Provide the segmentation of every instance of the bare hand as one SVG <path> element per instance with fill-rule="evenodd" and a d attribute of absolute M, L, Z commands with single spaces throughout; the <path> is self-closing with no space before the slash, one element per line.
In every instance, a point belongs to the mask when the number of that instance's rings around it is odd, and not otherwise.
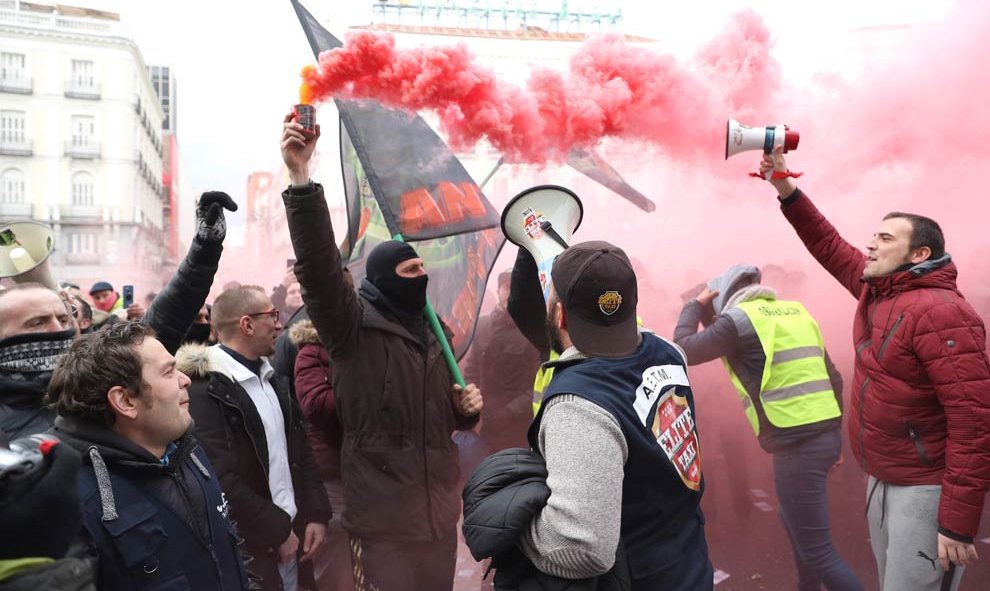
<path fill-rule="evenodd" d="M 454 406 L 458 413 L 466 417 L 471 417 L 480 413 L 484 405 L 482 395 L 476 385 L 472 383 L 463 388 L 460 385 L 454 384 L 452 394 Z"/>
<path fill-rule="evenodd" d="M 298 538 L 294 532 L 290 532 L 289 537 L 283 542 L 279 548 L 279 552 L 280 562 L 285 562 L 295 557 L 298 550 L 299 544 Z"/>
<path fill-rule="evenodd" d="M 764 154 L 760 164 L 760 173 L 765 179 L 772 172 L 788 172 L 788 167 L 783 152 L 784 147 L 782 145 L 773 149 L 771 154 Z M 788 177 L 777 179 L 772 179 L 769 181 L 778 191 L 778 195 L 783 198 L 788 196 L 794 192 L 797 188 L 792 178 Z"/>
<path fill-rule="evenodd" d="M 144 316 L 146 312 L 146 308 L 140 305 L 135 303 L 127 308 L 127 320 L 140 320 Z"/>
<path fill-rule="evenodd" d="M 315 134 L 306 134 L 302 125 L 294 121 L 294 113 L 290 111 L 283 120 L 283 131 L 281 139 L 281 149 L 283 160 L 287 167 L 291 184 L 305 184 L 309 178 L 309 163 L 322 130 L 319 125 L 315 125 Z"/>
<path fill-rule="evenodd" d="M 287 289 L 294 283 L 298 281 L 297 280 L 294 274 L 294 271 L 292 267 L 289 267 L 281 281 L 281 285 Z"/>
<path fill-rule="evenodd" d="M 948 571 L 950 563 L 962 566 L 966 566 L 976 562 L 979 558 L 974 544 L 957 541 L 938 533 L 938 559 L 943 571 Z"/>
<path fill-rule="evenodd" d="M 715 297 L 719 296 L 719 290 L 712 290 L 706 286 L 695 298 L 704 308 L 711 304 Z"/>
<path fill-rule="evenodd" d="M 327 532 L 327 528 L 326 524 L 318 523 L 310 523 L 305 527 L 303 549 L 304 554 L 300 560 L 302 562 L 312 559 L 318 549 L 322 546 L 326 539 Z"/>

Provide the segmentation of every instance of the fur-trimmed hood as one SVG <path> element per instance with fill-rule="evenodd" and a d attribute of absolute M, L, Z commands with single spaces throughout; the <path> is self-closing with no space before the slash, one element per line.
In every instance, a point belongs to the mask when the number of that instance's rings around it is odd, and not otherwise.
<path fill-rule="evenodd" d="M 197 343 L 191 343 L 181 347 L 175 355 L 177 368 L 192 379 L 208 379 L 210 372 L 218 372 L 225 373 L 221 365 L 214 358 L 214 354 L 209 346 Z"/>
<path fill-rule="evenodd" d="M 313 323 L 309 320 L 300 320 L 291 326 L 289 330 L 289 339 L 295 346 L 300 348 L 304 345 L 309 344 L 321 344 L 319 337 Z"/>

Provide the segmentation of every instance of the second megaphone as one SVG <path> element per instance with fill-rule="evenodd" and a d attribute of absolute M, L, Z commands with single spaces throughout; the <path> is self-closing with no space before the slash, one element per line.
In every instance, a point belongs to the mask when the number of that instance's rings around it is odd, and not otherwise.
<path fill-rule="evenodd" d="M 782 124 L 773 126 L 761 127 L 749 127 L 730 118 L 727 123 L 725 158 L 747 151 L 760 150 L 768 154 L 776 147 L 782 146 L 785 153 L 797 148 L 800 138 L 799 132 L 792 130 L 787 126 Z"/>
<path fill-rule="evenodd" d="M 49 226 L 33 221 L 24 220 L 0 224 L 0 278 L 9 278 L 18 283 L 36 282 L 52 289 L 57 289 L 57 285 L 50 272 L 48 259 L 53 250 L 53 233 Z"/>
<path fill-rule="evenodd" d="M 501 222 L 502 231 L 510 242 L 528 250 L 536 261 L 545 300 L 548 296 L 552 268 L 555 258 L 569 246 L 572 235 L 580 225 L 583 215 L 583 207 L 577 195 L 563 187 L 552 185 L 541 185 L 524 190 L 508 202 L 502 213 Z"/>

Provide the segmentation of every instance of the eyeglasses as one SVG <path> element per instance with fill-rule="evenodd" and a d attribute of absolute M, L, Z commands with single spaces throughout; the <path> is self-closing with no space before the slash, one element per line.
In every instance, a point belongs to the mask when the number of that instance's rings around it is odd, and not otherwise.
<path fill-rule="evenodd" d="M 279 310 L 276 308 L 269 311 L 250 314 L 244 315 L 250 317 L 265 316 L 270 316 L 274 319 L 272 320 L 277 323 L 279 319 Z"/>

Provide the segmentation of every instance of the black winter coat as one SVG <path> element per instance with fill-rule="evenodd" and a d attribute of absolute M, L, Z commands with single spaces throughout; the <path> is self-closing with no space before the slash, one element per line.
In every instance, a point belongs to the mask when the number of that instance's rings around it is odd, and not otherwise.
<path fill-rule="evenodd" d="M 329 523 L 332 512 L 307 440 L 301 412 L 284 379 L 273 375 L 271 383 L 284 415 L 289 465 L 298 513 L 294 521 L 290 521 L 288 514 L 273 503 L 268 482 L 269 454 L 264 426 L 256 407 L 245 390 L 221 371 L 210 348 L 199 345 L 185 345 L 176 355 L 177 367 L 193 380 L 189 388 L 190 412 L 195 422 L 195 433 L 216 469 L 230 505 L 233 519 L 237 521 L 247 549 L 254 559 L 250 568 L 262 577 L 266 589 L 282 588 L 278 570 L 278 548 L 294 530 L 301 540 L 306 523 Z M 300 577 L 303 582 L 313 573 L 301 569 Z"/>
<path fill-rule="evenodd" d="M 440 341 L 428 330 L 425 343 L 392 316 L 356 292 L 345 279 L 322 187 L 315 185 L 282 193 L 296 261 L 294 271 L 302 286 L 305 307 L 333 363 L 332 385 L 342 430 L 341 468 L 346 508 L 342 516 L 344 528 L 360 537 L 412 542 L 442 539 L 454 531 L 460 514 L 458 454 L 451 437 L 452 431 L 469 429 L 478 423 L 479 416 L 465 417 L 456 412 L 452 399 L 453 380 L 441 353 Z"/>
<path fill-rule="evenodd" d="M 463 530 L 465 541 L 473 557 L 479 561 L 492 557 L 491 568 L 495 570 L 494 585 L 497 591 L 629 591 L 630 581 L 622 543 L 618 546 L 615 564 L 609 572 L 599 577 L 576 580 L 565 579 L 540 572 L 518 548 L 517 542 L 527 530 L 536 514 L 545 506 L 550 495 L 546 480 L 548 474 L 544 460 L 537 452 L 519 448 L 512 448 L 495 453 L 484 460 L 472 473 L 463 491 L 464 509 Z"/>

